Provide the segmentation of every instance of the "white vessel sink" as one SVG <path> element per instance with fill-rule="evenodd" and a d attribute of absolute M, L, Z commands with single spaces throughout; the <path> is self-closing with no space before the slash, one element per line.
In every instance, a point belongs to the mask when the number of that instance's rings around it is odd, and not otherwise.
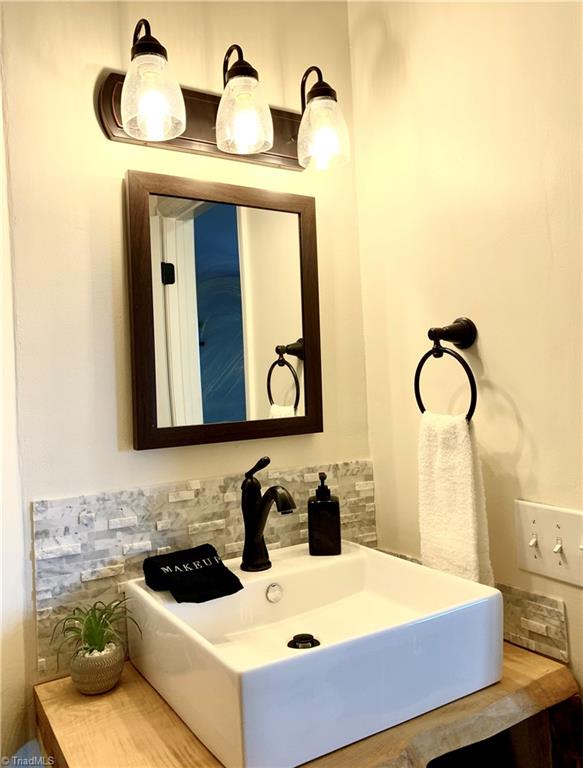
<path fill-rule="evenodd" d="M 309 557 L 306 544 L 270 552 L 273 568 L 263 573 L 243 573 L 238 560 L 224 561 L 241 579 L 245 588 L 237 594 L 202 604 L 176 604 L 168 592 L 152 592 L 141 579 L 126 583 L 126 592 L 144 635 L 130 627 L 130 655 L 134 664 L 207 747 L 228 768 L 290 768 L 464 696 L 499 680 L 502 672 L 502 599 L 497 590 L 461 579 L 345 541 L 341 557 Z M 289 648 L 287 642 L 297 633 L 312 633 L 322 644 L 308 649 Z M 282 599 L 276 604 L 267 601 L 266 590 L 274 582 L 282 587 Z"/>

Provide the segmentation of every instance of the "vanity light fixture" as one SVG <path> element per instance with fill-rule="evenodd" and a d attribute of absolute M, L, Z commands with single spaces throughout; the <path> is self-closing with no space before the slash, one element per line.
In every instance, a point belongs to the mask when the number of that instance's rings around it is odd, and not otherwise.
<path fill-rule="evenodd" d="M 324 81 L 320 68 L 312 65 L 304 73 L 301 83 L 301 100 L 302 116 L 298 136 L 298 161 L 302 167 L 323 170 L 340 166 L 349 160 L 350 152 L 350 145 L 347 127 L 338 103 L 336 91 Z M 317 81 L 308 92 L 306 98 L 306 82 L 312 71 L 317 74 Z"/>
<path fill-rule="evenodd" d="M 130 66 L 124 80 L 121 96 L 121 113 L 123 129 L 131 137 L 144 141 L 166 141 L 176 138 L 184 132 L 186 125 L 185 103 L 180 86 L 169 71 L 167 52 L 158 40 L 151 35 L 151 29 L 148 20 L 143 18 L 138 21 L 134 31 Z"/>
<path fill-rule="evenodd" d="M 232 154 L 248 155 L 265 152 L 273 147 L 273 122 L 269 106 L 262 93 L 257 70 L 244 60 L 241 46 L 234 44 L 227 49 L 223 64 L 223 75 L 224 91 L 219 104 L 216 125 L 216 142 L 220 151 Z M 237 61 L 229 68 L 229 61 L 235 51 L 238 57 Z"/>

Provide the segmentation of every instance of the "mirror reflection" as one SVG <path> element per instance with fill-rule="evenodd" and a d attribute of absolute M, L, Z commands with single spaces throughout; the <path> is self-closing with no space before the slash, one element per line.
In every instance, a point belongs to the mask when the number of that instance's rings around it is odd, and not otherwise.
<path fill-rule="evenodd" d="M 166 427 L 304 416 L 304 394 L 299 224 L 299 214 L 177 197 L 150 195 L 150 232 L 154 326 L 157 427 Z"/>

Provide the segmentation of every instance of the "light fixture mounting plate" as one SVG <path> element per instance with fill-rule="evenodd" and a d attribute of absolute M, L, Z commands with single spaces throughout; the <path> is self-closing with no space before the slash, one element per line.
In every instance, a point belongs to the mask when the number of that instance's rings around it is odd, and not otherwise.
<path fill-rule="evenodd" d="M 125 73 L 107 71 L 97 85 L 97 112 L 106 137 L 113 141 L 152 146 L 159 148 L 209 155 L 217 157 L 298 171 L 304 170 L 299 164 L 297 156 L 297 137 L 301 120 L 301 114 L 291 111 L 271 108 L 274 130 L 274 140 L 273 147 L 264 153 L 253 155 L 238 155 L 222 153 L 216 145 L 215 125 L 220 96 L 215 94 L 182 87 L 186 111 L 186 129 L 182 135 L 172 140 L 161 142 L 143 142 L 131 137 L 123 130 L 121 116 L 121 92 Z"/>

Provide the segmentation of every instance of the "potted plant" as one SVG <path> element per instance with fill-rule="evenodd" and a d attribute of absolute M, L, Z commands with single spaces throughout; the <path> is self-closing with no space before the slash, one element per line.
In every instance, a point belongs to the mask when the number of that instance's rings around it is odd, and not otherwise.
<path fill-rule="evenodd" d="M 57 648 L 57 663 L 62 647 L 72 643 L 72 655 L 70 669 L 72 679 L 79 692 L 86 694 L 98 694 L 109 690 L 115 686 L 121 675 L 125 658 L 125 648 L 123 638 L 119 631 L 119 624 L 127 620 L 132 621 L 141 633 L 139 624 L 129 614 L 125 597 L 106 604 L 102 601 L 98 601 L 86 608 L 78 607 L 56 624 L 50 642 L 54 642 L 57 635 L 62 635 L 63 639 Z"/>

